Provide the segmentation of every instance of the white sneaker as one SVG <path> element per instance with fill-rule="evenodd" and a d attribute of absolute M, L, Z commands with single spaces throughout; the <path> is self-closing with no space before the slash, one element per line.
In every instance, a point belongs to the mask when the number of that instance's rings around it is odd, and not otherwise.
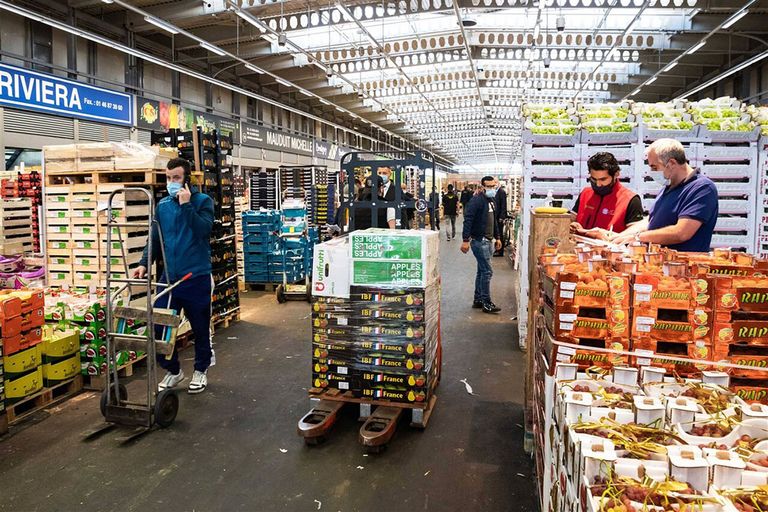
<path fill-rule="evenodd" d="M 188 390 L 188 394 L 195 394 L 200 393 L 204 391 L 207 385 L 207 372 L 203 372 L 195 370 L 192 378 L 189 385 Z"/>
<path fill-rule="evenodd" d="M 172 374 L 171 372 L 167 372 L 165 376 L 162 380 L 158 385 L 159 390 L 162 391 L 166 389 L 175 387 L 185 379 L 184 373 L 182 369 L 178 374 Z"/>

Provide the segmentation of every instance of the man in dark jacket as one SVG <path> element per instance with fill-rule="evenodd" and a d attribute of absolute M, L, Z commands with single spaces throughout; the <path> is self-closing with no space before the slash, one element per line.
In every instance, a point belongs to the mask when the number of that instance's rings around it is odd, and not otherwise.
<path fill-rule="evenodd" d="M 465 185 L 465 187 L 461 193 L 460 200 L 462 207 L 463 213 L 466 209 L 467 205 L 473 197 L 473 192 L 469 185 Z"/>
<path fill-rule="evenodd" d="M 499 233 L 502 240 L 501 248 L 494 253 L 494 257 L 503 257 L 504 253 L 504 242 L 503 238 L 504 228 L 504 223 L 507 217 L 507 194 L 504 187 L 504 183 L 501 183 L 498 189 L 495 199 L 495 203 L 497 215 L 497 220 L 499 227 Z"/>
<path fill-rule="evenodd" d="M 429 196 L 429 205 L 428 205 L 430 220 L 430 229 L 440 231 L 440 208 L 439 193 L 434 185 L 431 192 Z"/>
<path fill-rule="evenodd" d="M 144 251 L 143 257 L 134 273 L 134 278 L 144 278 L 149 265 L 160 259 L 161 252 L 158 228 L 162 232 L 166 267 L 159 282 L 175 283 L 191 272 L 191 277 L 182 282 L 173 290 L 169 306 L 167 294 L 158 300 L 154 307 L 182 310 L 189 321 L 195 338 L 195 354 L 194 373 L 188 388 L 188 393 L 195 394 L 204 391 L 207 385 L 207 371 L 212 359 L 210 332 L 212 289 L 213 285 L 212 274 L 210 240 L 214 219 L 214 201 L 207 195 L 199 192 L 191 184 L 191 165 L 186 159 L 176 158 L 169 161 L 166 174 L 168 196 L 162 199 L 156 207 L 156 223 L 153 227 L 152 262 L 148 257 L 148 246 Z M 158 364 L 168 372 L 158 385 L 161 390 L 175 387 L 185 379 L 175 348 L 170 359 L 158 354 Z"/>
<path fill-rule="evenodd" d="M 443 212 L 450 224 L 451 231 L 448 232 L 448 227 L 446 224 L 447 232 L 447 240 L 450 241 L 455 238 L 456 226 L 456 220 L 458 209 L 459 198 L 454 191 L 454 186 L 450 183 L 447 187 L 447 193 L 443 195 L 442 201 L 443 203 Z"/>
<path fill-rule="evenodd" d="M 501 310 L 491 301 L 490 292 L 490 281 L 493 273 L 491 263 L 492 252 L 501 248 L 500 234 L 496 214 L 495 198 L 498 185 L 497 180 L 491 176 L 485 176 L 481 181 L 481 189 L 470 201 L 464 211 L 463 240 L 461 251 L 466 254 L 471 249 L 477 261 L 477 271 L 475 285 L 473 308 L 480 308 L 486 313 L 496 313 Z"/>

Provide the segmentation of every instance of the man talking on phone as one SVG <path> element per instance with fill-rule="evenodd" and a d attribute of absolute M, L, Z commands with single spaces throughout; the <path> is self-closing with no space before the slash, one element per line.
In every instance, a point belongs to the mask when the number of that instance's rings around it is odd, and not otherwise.
<path fill-rule="evenodd" d="M 161 257 L 160 239 L 157 229 L 161 230 L 166 264 L 159 282 L 174 284 L 188 274 L 193 275 L 181 283 L 172 291 L 169 305 L 167 295 L 158 300 L 154 307 L 163 308 L 168 307 L 184 314 L 189 319 L 194 336 L 195 357 L 194 372 L 188 387 L 189 394 L 201 393 L 207 387 L 207 370 L 211 363 L 212 353 L 210 336 L 211 302 L 213 282 L 212 277 L 210 238 L 214 220 L 214 207 L 212 199 L 191 185 L 191 166 L 188 160 L 176 158 L 169 161 L 166 173 L 168 195 L 157 204 L 155 215 L 156 223 L 153 227 L 153 244 L 152 248 L 153 262 L 149 262 L 146 247 L 139 266 L 134 272 L 134 278 L 144 278 L 149 265 Z M 179 385 L 185 378 L 179 362 L 177 351 L 175 349 L 169 361 L 162 354 L 157 357 L 160 366 L 168 372 L 158 386 L 161 390 Z"/>

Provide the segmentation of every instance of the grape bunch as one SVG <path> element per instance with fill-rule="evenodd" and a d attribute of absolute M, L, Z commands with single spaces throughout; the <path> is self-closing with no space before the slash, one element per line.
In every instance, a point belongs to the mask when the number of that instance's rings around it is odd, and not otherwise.
<path fill-rule="evenodd" d="M 590 393 L 591 391 L 589 387 L 585 385 L 576 385 L 571 389 L 575 392 L 577 392 Z"/>
<path fill-rule="evenodd" d="M 694 436 L 703 437 L 723 437 L 731 433 L 731 429 L 719 424 L 711 423 L 699 426 L 695 426 L 690 430 L 690 434 Z"/>

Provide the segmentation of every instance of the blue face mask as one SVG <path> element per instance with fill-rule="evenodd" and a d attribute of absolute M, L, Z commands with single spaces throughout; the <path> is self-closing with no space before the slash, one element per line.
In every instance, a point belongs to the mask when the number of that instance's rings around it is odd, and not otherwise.
<path fill-rule="evenodd" d="M 485 192 L 486 197 L 489 198 L 495 198 L 495 197 L 497 193 L 497 189 L 486 189 Z"/>
<path fill-rule="evenodd" d="M 380 176 L 382 180 L 383 185 L 386 185 L 389 181 L 389 176 L 385 175 L 380 175 Z"/>
<path fill-rule="evenodd" d="M 175 198 L 178 192 L 183 188 L 182 184 L 175 182 L 169 182 L 171 183 L 167 183 L 166 188 L 168 193 L 170 197 Z"/>

